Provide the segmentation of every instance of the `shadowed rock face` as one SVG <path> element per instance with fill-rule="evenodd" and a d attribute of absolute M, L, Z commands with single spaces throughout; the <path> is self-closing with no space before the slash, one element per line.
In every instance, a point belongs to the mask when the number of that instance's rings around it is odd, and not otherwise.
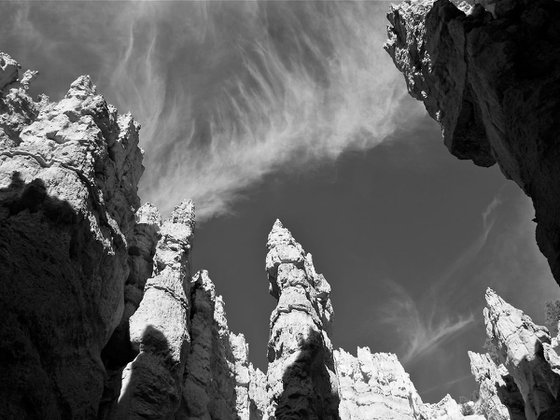
<path fill-rule="evenodd" d="M 153 275 L 145 284 L 143 297 L 138 308 L 129 321 L 130 341 L 134 349 L 139 352 L 135 359 L 127 365 L 122 374 L 122 386 L 117 409 L 117 418 L 127 419 L 138 418 L 166 419 L 172 417 L 179 407 L 182 388 L 182 381 L 190 339 L 189 329 L 187 323 L 190 311 L 190 268 L 189 259 L 194 227 L 194 210 L 192 202 L 184 202 L 175 208 L 170 217 L 162 224 L 154 258 Z"/>
<path fill-rule="evenodd" d="M 248 362 L 248 346 L 243 335 L 230 332 L 227 321 L 222 297 L 216 294 L 215 288 L 206 271 L 201 271 L 194 276 L 191 283 L 191 344 L 184 376 L 183 391 L 181 407 L 174 417 L 181 419 L 237 419 L 244 420 L 261 419 L 265 402 L 264 385 L 264 374 Z M 260 386 L 251 387 L 252 383 Z"/>
<path fill-rule="evenodd" d="M 451 152 L 460 159 L 471 159 L 476 165 L 489 166 L 497 162 L 506 177 L 515 181 L 533 201 L 536 214 L 538 245 L 550 264 L 554 277 L 560 283 L 560 220 L 557 216 L 560 208 L 560 164 L 560 144 L 557 140 L 560 129 L 560 28 L 557 23 L 560 18 L 560 3 L 553 0 L 507 0 L 468 2 L 441 0 L 404 1 L 389 12 L 389 39 L 385 47 L 404 76 L 411 96 L 424 102 L 429 115 L 441 124 L 444 142 Z"/>
<path fill-rule="evenodd" d="M 138 145 L 138 124 L 128 115 L 121 115 L 100 96 L 87 76 L 78 77 L 60 102 L 50 102 L 46 97 L 36 103 L 25 93 L 33 72 L 27 72 L 19 78 L 17 63 L 5 54 L 0 54 L 0 268 L 0 368 L 3 380 L 0 386 L 1 418 L 91 418 L 96 416 L 103 389 L 105 370 L 100 354 L 123 315 L 125 282 L 128 276 L 127 243 L 134 228 L 134 213 L 139 204 L 137 184 L 142 171 L 142 155 Z"/>

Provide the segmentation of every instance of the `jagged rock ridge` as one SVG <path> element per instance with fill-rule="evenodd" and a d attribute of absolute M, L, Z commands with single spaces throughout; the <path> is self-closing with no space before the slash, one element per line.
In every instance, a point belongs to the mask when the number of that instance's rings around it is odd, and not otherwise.
<path fill-rule="evenodd" d="M 250 364 L 245 338 L 229 332 L 222 301 L 205 271 L 191 278 L 189 258 L 194 228 L 194 206 L 183 201 L 163 223 L 156 208 L 148 203 L 138 209 L 137 183 L 142 172 L 142 152 L 138 146 L 139 125 L 129 114 L 121 115 L 99 95 L 88 76 L 79 77 L 62 100 L 56 103 L 43 96 L 34 102 L 27 94 L 28 85 L 36 72 L 27 71 L 19 78 L 19 64 L 4 52 L 0 56 L 0 274 L 1 295 L 0 368 L 4 379 L 0 388 L 2 418 L 112 418 L 258 419 L 264 409 L 264 374 Z"/>

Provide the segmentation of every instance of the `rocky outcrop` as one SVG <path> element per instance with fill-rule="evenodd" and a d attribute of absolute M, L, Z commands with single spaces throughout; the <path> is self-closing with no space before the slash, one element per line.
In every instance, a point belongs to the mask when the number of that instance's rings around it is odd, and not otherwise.
<path fill-rule="evenodd" d="M 43 96 L 37 103 L 26 94 L 33 72 L 27 72 L 20 77 L 17 63 L 5 54 L 0 54 L 0 268 L 0 319 L 0 369 L 2 374 L 0 418 L 92 418 L 96 416 L 104 387 L 105 369 L 100 354 L 123 315 L 125 283 L 129 273 L 127 242 L 133 233 L 135 211 L 138 207 L 137 184 L 142 171 L 142 154 L 138 146 L 138 125 L 130 115 L 119 115 L 114 107 L 108 105 L 87 76 L 78 78 L 61 101 L 53 103 Z"/>
<path fill-rule="evenodd" d="M 243 336 L 229 332 L 222 301 L 205 272 L 191 279 L 189 258 L 194 228 L 194 209 L 190 201 L 179 205 L 164 223 L 156 207 L 148 203 L 138 209 L 137 184 L 143 169 L 138 141 L 139 126 L 129 115 L 119 116 L 114 107 L 106 104 L 86 75 L 76 80 L 63 100 L 51 103 L 45 96 L 35 103 L 26 93 L 34 72 L 26 72 L 19 78 L 19 64 L 6 54 L 0 54 L 0 251 L 0 315 L 3 321 L 0 331 L 0 363 L 2 375 L 0 418 L 122 418 L 259 419 L 266 405 L 265 375 L 248 362 L 248 347 Z M 195 408 L 206 402 L 201 412 L 194 413 Z"/>
<path fill-rule="evenodd" d="M 558 356 L 551 344 L 551 339 L 547 329 L 534 324 L 531 319 L 521 311 L 508 304 L 489 288 L 486 293 L 487 306 L 484 310 L 484 315 L 487 333 L 495 350 L 493 354 L 495 359 L 505 367 L 513 379 L 523 399 L 525 417 L 529 420 L 546 418 L 559 413 L 560 383 L 560 377 L 551 364 L 549 360 Z M 497 386 L 502 385 L 498 382 Z"/>
<path fill-rule="evenodd" d="M 107 375 L 103 396 L 98 414 L 98 419 L 105 419 L 110 417 L 115 409 L 115 404 L 121 392 L 122 374 L 124 367 L 136 357 L 137 351 L 130 342 L 129 319 L 136 311 L 141 302 L 146 281 L 152 274 L 153 259 L 159 237 L 159 233 L 162 222 L 158 208 L 147 202 L 136 211 L 136 221 L 132 235 L 128 242 L 128 262 L 130 270 L 124 291 L 124 310 L 121 320 L 101 354 Z"/>
<path fill-rule="evenodd" d="M 472 374 L 479 385 L 479 398 L 474 404 L 473 411 L 484 415 L 487 420 L 520 420 L 525 419 L 523 398 L 513 379 L 505 367 L 501 364 L 498 365 L 494 362 L 489 354 L 480 354 L 469 351 L 468 354 L 470 361 Z"/>
<path fill-rule="evenodd" d="M 305 254 L 303 248 L 295 240 L 289 231 L 277 219 L 268 237 L 266 264 L 271 294 L 279 300 L 277 306 L 271 315 L 268 354 L 267 389 L 269 402 L 264 419 L 338 419 L 339 397 L 331 343 L 328 334 L 333 312 L 330 300 L 330 286 L 321 274 L 316 273 L 310 254 Z"/>
<path fill-rule="evenodd" d="M 182 381 L 190 339 L 189 329 L 187 323 L 190 311 L 190 269 L 189 258 L 194 228 L 194 210 L 192 202 L 184 202 L 175 208 L 168 220 L 164 221 L 160 229 L 161 237 L 157 245 L 154 257 L 153 275 L 145 284 L 143 297 L 138 308 L 129 321 L 130 341 L 134 349 L 139 352 L 135 359 L 127 365 L 122 374 L 122 387 L 118 402 L 117 418 L 127 419 L 132 418 L 171 418 L 180 405 Z"/>
<path fill-rule="evenodd" d="M 339 382 L 340 402 L 340 418 L 347 420 L 373 420 L 377 419 L 414 420 L 419 418 L 422 401 L 408 375 L 394 354 L 384 353 L 371 353 L 368 347 L 363 348 L 357 347 L 357 358 L 341 349 L 335 351 L 336 370 Z"/>
<path fill-rule="evenodd" d="M 497 162 L 506 177 L 515 181 L 533 201 L 536 214 L 538 245 L 550 264 L 554 277 L 560 283 L 560 221 L 557 216 L 560 206 L 560 167 L 557 162 L 560 151 L 560 145 L 557 139 L 560 125 L 560 29 L 557 24 L 560 17 L 560 3 L 553 0 L 521 0 L 471 1 L 428 0 L 412 1 L 408 0 L 392 8 L 388 16 L 391 23 L 386 48 L 398 69 L 404 74 L 410 95 L 424 102 L 429 114 L 441 124 L 445 144 L 454 155 L 462 159 L 471 159 L 476 165 L 489 166 Z"/>
<path fill-rule="evenodd" d="M 271 294 L 278 299 L 277 308 L 272 312 L 268 353 L 269 362 L 267 376 L 268 405 L 263 419 L 332 419 L 351 420 L 400 419 L 423 420 L 444 419 L 459 420 L 463 419 L 480 420 L 484 418 L 472 409 L 457 403 L 449 395 L 437 404 L 423 403 L 408 375 L 394 354 L 380 353 L 371 353 L 368 348 L 358 348 L 357 358 L 341 349 L 333 352 L 328 333 L 332 322 L 333 311 L 330 299 L 330 286 L 322 275 L 316 272 L 310 254 L 306 254 L 301 246 L 277 219 L 268 237 L 266 265 Z"/>

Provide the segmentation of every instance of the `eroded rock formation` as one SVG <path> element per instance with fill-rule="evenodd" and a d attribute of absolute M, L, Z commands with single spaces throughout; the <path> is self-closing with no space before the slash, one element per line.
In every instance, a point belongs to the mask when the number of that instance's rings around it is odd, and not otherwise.
<path fill-rule="evenodd" d="M 92 418 L 96 416 L 104 388 L 105 369 L 101 359 L 101 352 L 120 321 L 124 310 L 124 287 L 129 273 L 127 242 L 133 234 L 135 211 L 138 207 L 137 184 L 142 171 L 142 154 L 138 146 L 138 124 L 128 115 L 121 115 L 98 94 L 90 79 L 85 76 L 78 78 L 61 101 L 52 103 L 45 97 L 36 103 L 26 93 L 32 73 L 27 71 L 18 81 L 18 64 L 3 53 L 0 57 L 0 271 L 0 319 L 0 363 L 3 380 L 0 389 L 2 418 Z"/>
<path fill-rule="evenodd" d="M 494 354 L 497 361 L 505 367 L 515 382 L 524 401 L 524 414 L 528 420 L 540 418 L 545 418 L 553 413 L 558 413 L 558 399 L 560 395 L 560 376 L 555 372 L 547 359 L 544 346 L 548 346 L 548 351 L 557 357 L 556 352 L 550 346 L 551 338 L 546 327 L 535 325 L 530 318 L 521 311 L 508 304 L 489 288 L 486 293 L 487 306 L 484 311 L 485 322 L 488 336 L 495 350 Z"/>
<path fill-rule="evenodd" d="M 191 278 L 189 258 L 194 228 L 194 207 L 187 201 L 177 206 L 169 218 L 163 222 L 157 209 L 148 203 L 138 209 L 137 184 L 142 171 L 142 153 L 138 146 L 138 125 L 129 114 L 119 116 L 115 108 L 106 104 L 87 75 L 77 79 L 61 102 L 51 102 L 45 96 L 34 102 L 27 94 L 28 84 L 36 73 L 28 71 L 19 77 L 19 64 L 6 54 L 0 54 L 0 239 L 0 317 L 0 370 L 2 374 L 0 418 L 23 418 L 130 419 L 134 418 L 225 419 L 260 419 L 266 406 L 265 375 L 248 362 L 248 347 L 243 336 L 229 332 L 222 303 L 205 271 Z"/>
<path fill-rule="evenodd" d="M 520 420 L 525 418 L 524 411 L 524 405 L 522 397 L 513 379 L 505 367 L 501 364 L 497 365 L 489 354 L 480 354 L 469 351 L 468 354 L 471 365 L 471 371 L 475 379 L 479 385 L 479 398 L 475 403 L 473 408 L 475 412 L 484 413 L 488 420 Z"/>
<path fill-rule="evenodd" d="M 357 348 L 357 358 L 341 349 L 335 351 L 335 360 L 340 392 L 340 415 L 342 419 L 363 420 L 387 419 L 412 420 L 419 418 L 422 401 L 408 375 L 394 354 L 380 353 L 371 353 L 369 348 Z"/>
<path fill-rule="evenodd" d="M 279 300 L 277 306 L 271 315 L 268 354 L 267 388 L 269 404 L 264 418 L 277 419 L 299 418 L 328 420 L 339 418 L 338 412 L 339 398 L 331 342 L 328 334 L 333 312 L 330 300 L 330 286 L 321 274 L 316 273 L 310 254 L 306 254 L 301 246 L 277 219 L 268 237 L 267 247 L 266 268 L 270 284 L 270 293 Z"/>
<path fill-rule="evenodd" d="M 279 301 L 270 318 L 269 365 L 266 375 L 249 363 L 246 339 L 229 331 L 223 301 L 205 270 L 191 276 L 190 254 L 194 230 L 194 207 L 188 200 L 180 204 L 165 222 L 150 203 L 138 208 L 137 184 L 143 169 L 138 140 L 139 125 L 128 115 L 121 115 L 99 95 L 88 76 L 77 78 L 62 101 L 32 100 L 26 92 L 36 72 L 20 74 L 18 62 L 0 52 L 0 318 L 1 418 L 87 418 L 110 419 L 146 418 L 206 420 L 309 419 L 371 420 L 376 419 L 526 419 L 546 420 L 560 417 L 560 344 L 558 334 L 559 304 L 548 306 L 549 329 L 535 325 L 530 318 L 488 290 L 485 318 L 490 354 L 469 353 L 472 372 L 479 385 L 479 400 L 460 404 L 447 395 L 437 404 L 424 403 L 395 355 L 358 348 L 357 356 L 333 348 L 329 335 L 333 315 L 329 283 L 315 269 L 311 257 L 278 220 L 268 236 L 266 268 L 271 294 Z M 406 80 L 410 93 L 424 102 L 430 115 L 441 123 L 445 143 L 453 154 L 485 167 L 495 163 L 534 200 L 538 243 L 549 261 L 556 279 L 560 280 L 560 226 L 557 199 L 560 188 L 559 150 L 555 140 L 559 127 L 560 3 L 550 0 L 447 1 L 405 1 L 391 11 L 388 50 Z"/>
<path fill-rule="evenodd" d="M 392 8 L 388 16 L 391 23 L 386 48 L 398 69 L 404 74 L 409 93 L 417 99 L 423 101 L 429 114 L 441 124 L 444 142 L 452 154 L 461 159 L 471 159 L 476 165 L 489 166 L 497 162 L 506 177 L 515 181 L 533 201 L 536 215 L 538 245 L 550 264 L 554 276 L 560 284 L 560 220 L 557 216 L 560 209 L 560 167 L 557 163 L 560 152 L 560 144 L 557 140 L 560 127 L 560 29 L 557 23 L 560 18 L 560 3 L 554 0 L 504 0 L 486 1 L 408 0 Z"/>

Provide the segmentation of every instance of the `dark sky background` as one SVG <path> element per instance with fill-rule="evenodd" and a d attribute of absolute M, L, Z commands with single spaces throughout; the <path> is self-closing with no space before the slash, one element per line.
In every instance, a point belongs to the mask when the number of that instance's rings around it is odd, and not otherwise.
<path fill-rule="evenodd" d="M 142 123 L 141 145 L 144 149 L 146 170 L 139 190 L 143 202 L 152 201 L 166 213 L 184 197 L 196 200 L 198 224 L 193 253 L 193 267 L 207 269 L 227 304 L 229 327 L 247 336 L 253 362 L 264 370 L 269 315 L 276 302 L 269 296 L 264 267 L 266 236 L 277 217 L 314 257 L 317 270 L 331 283 L 335 318 L 332 338 L 334 345 L 355 353 L 356 346 L 397 353 L 425 401 L 436 402 L 448 393 L 469 398 L 474 390 L 466 350 L 481 351 L 485 335 L 482 320 L 483 293 L 487 285 L 539 322 L 543 322 L 543 301 L 559 298 L 559 290 L 534 242 L 533 210 L 528 199 L 495 168 L 485 169 L 452 157 L 443 146 L 438 125 L 427 117 L 422 105 L 408 97 L 404 81 L 383 49 L 388 2 L 56 2 L 0 2 L 0 49 L 12 55 L 25 67 L 41 71 L 30 93 L 44 92 L 58 100 L 79 74 L 90 74 L 102 94 L 122 112 L 130 111 Z"/>

